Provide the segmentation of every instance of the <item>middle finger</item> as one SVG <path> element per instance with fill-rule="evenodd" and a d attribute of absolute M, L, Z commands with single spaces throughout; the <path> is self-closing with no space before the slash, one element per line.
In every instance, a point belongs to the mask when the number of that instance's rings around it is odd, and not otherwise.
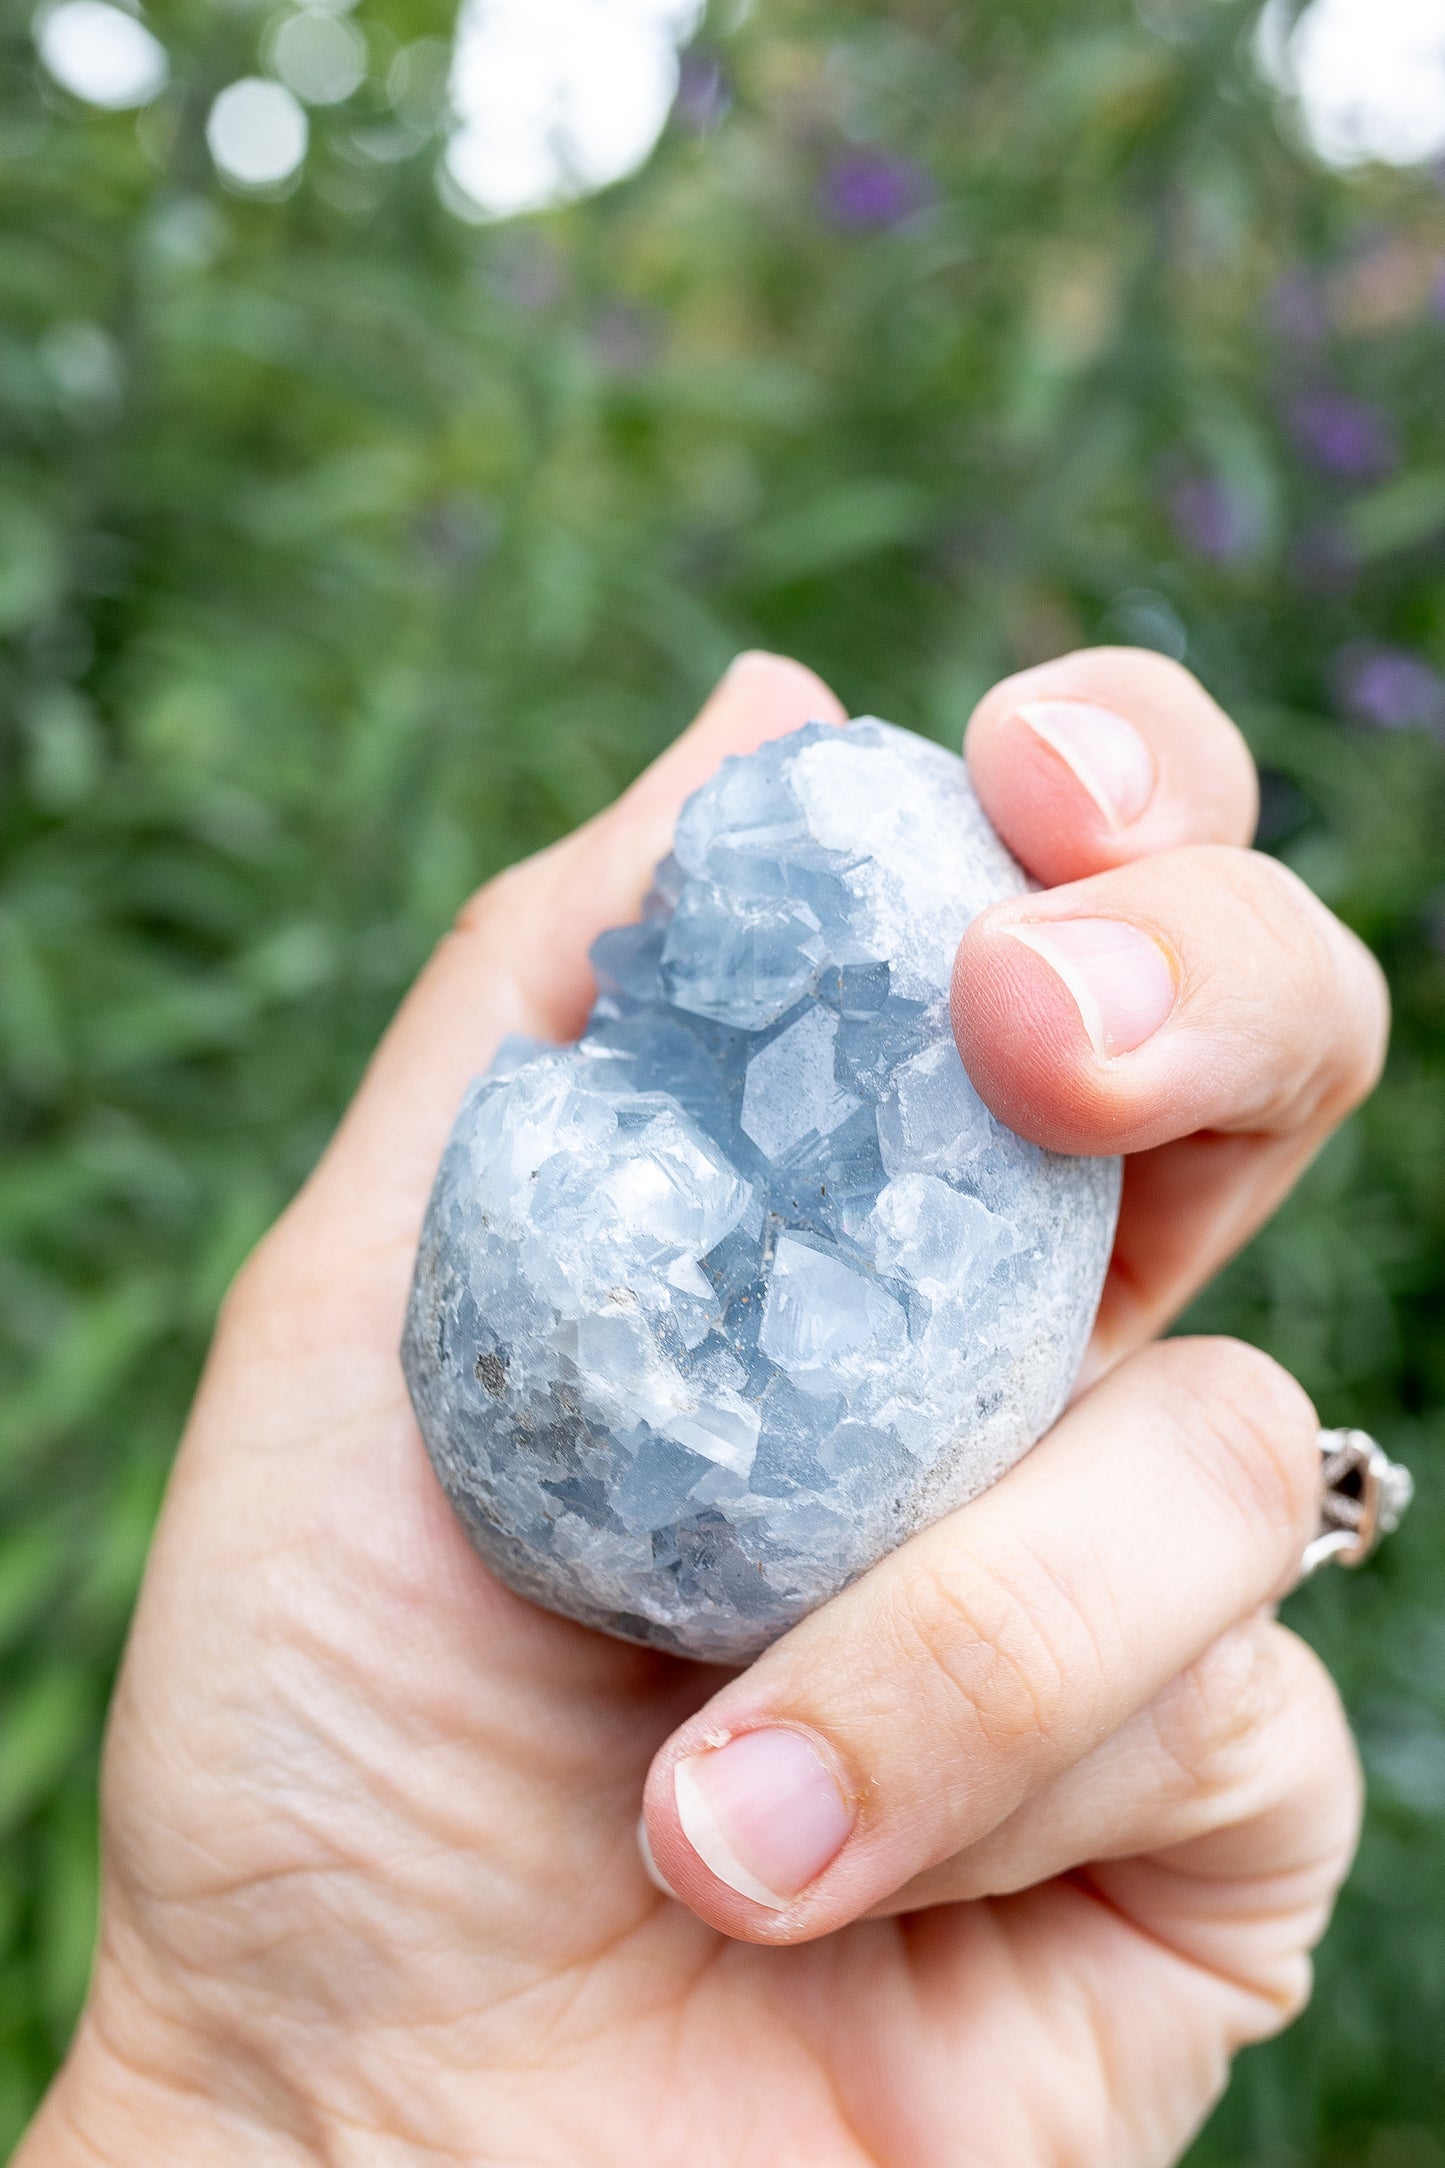
<path fill-rule="evenodd" d="M 1158 1330 L 1269 1214 L 1331 1129 L 1369 1092 L 1383 1060 L 1388 1010 L 1382 975 L 1369 952 L 1287 868 L 1254 852 L 1218 845 L 1177 849 L 993 908 L 973 923 L 960 947 L 954 979 L 954 1030 L 973 1081 L 998 1117 L 1032 1140 L 1065 1152 L 1130 1154 L 1116 1257 L 1101 1314 L 1095 1364 Z"/>

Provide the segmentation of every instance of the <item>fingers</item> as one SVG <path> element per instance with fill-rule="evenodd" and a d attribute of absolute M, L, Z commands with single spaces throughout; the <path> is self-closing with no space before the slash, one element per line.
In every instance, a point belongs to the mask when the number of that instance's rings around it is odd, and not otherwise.
<path fill-rule="evenodd" d="M 1258 795 L 1252 763 L 1238 731 L 1188 672 L 1160 656 L 1102 649 L 1074 654 L 1006 681 L 987 695 L 971 720 L 965 747 L 981 800 L 1022 863 L 1052 891 L 983 915 L 963 942 L 955 978 L 954 1022 L 965 1063 L 994 1111 L 1025 1135 L 1066 1150 L 1129 1152 L 1116 1246 L 1085 1370 L 1091 1378 L 1162 1328 L 1274 1209 L 1329 1131 L 1370 1089 L 1382 1059 L 1388 1014 L 1382 978 L 1366 951 L 1280 866 L 1240 849 L 1252 833 Z"/>
<path fill-rule="evenodd" d="M 811 720 L 841 722 L 845 712 L 830 690 L 804 665 L 752 652 L 734 663 L 693 725 L 607 810 L 560 843 L 515 867 L 473 897 L 434 954 L 389 1029 L 313 1185 L 338 1226 L 360 1205 L 368 1247 L 413 1240 L 442 1146 L 465 1088 L 509 1032 L 563 1040 L 579 1032 L 594 992 L 587 951 L 600 931 L 635 918 L 654 866 L 668 851 L 678 810 L 727 755 L 746 752 Z"/>
<path fill-rule="evenodd" d="M 1312 1934 L 1353 1852 L 1358 1830 L 1361 1789 L 1353 1744 L 1333 1681 L 1311 1649 L 1270 1617 L 1258 1614 L 1228 1631 L 1107 1741 L 1033 1796 L 978 1843 L 909 1883 L 875 1910 L 881 1914 L 1011 1894 L 1087 1866 L 1152 1856 L 1177 1874 L 1187 1867 L 1215 1884 L 1289 1875 L 1299 1877 L 1298 1900 Z"/>
<path fill-rule="evenodd" d="M 1387 1028 L 1387 999 L 1380 970 L 1362 944 L 1286 868 L 1253 853 L 1208 846 L 1176 851 L 994 907 L 974 922 L 960 947 L 954 982 L 954 1025 L 974 1084 L 1002 1120 L 1039 1143 L 1066 1152 L 1138 1152 L 1198 1130 L 1317 1139 L 1365 1095 L 1379 1073 Z"/>
<path fill-rule="evenodd" d="M 1197 842 L 1245 845 L 1253 835 L 1259 797 L 1253 763 L 1239 731 L 1190 673 L 1162 656 L 1138 650 L 1104 649 L 1075 653 L 1005 680 L 986 695 L 970 721 L 964 745 L 975 787 L 994 824 L 1019 859 L 1045 887 L 1076 880 L 1097 871 Z"/>
<path fill-rule="evenodd" d="M 904 1547 L 780 1642 L 682 1728 L 655 1761 L 645 1798 L 650 1841 L 659 1869 L 681 1898 L 716 1927 L 758 1941 L 808 1940 L 868 1911 L 923 1872 L 979 1843 L 1034 1795 L 1101 1745 L 1224 1632 L 1291 1583 L 1318 1512 L 1317 1421 L 1303 1393 L 1267 1358 L 1231 1342 L 1195 1341 L 1150 1348 L 1098 1387 L 995 1489 Z"/>

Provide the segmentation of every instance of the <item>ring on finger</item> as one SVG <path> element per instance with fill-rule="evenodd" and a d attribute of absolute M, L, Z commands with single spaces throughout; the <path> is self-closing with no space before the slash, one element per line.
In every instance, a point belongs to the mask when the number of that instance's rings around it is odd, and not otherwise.
<path fill-rule="evenodd" d="M 1413 1478 L 1406 1467 L 1390 1460 L 1375 1440 L 1359 1429 L 1321 1429 L 1320 1436 L 1322 1491 L 1319 1532 L 1306 1547 L 1302 1561 L 1302 1575 L 1307 1578 L 1328 1561 L 1355 1567 L 1371 1555 L 1383 1537 L 1397 1528 L 1414 1494 Z"/>

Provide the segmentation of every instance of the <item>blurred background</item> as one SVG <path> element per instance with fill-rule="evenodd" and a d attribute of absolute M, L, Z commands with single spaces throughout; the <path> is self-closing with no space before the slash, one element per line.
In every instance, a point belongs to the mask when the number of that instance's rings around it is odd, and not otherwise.
<path fill-rule="evenodd" d="M 1194 2168 L 1445 2168 L 1445 1355 L 1439 1305 L 1445 1246 L 1445 0 L 1253 0 L 466 0 L 245 0 L 12 0 L 0 64 L 0 2141 L 12 2141 L 65 2043 L 84 1990 L 95 1913 L 95 1762 L 108 1689 L 162 1486 L 219 1297 L 242 1256 L 310 1167 L 392 1005 L 469 886 L 597 809 L 680 728 L 736 649 L 757 642 L 803 656 L 849 701 L 952 743 L 993 676 L 1089 640 L 1143 643 L 1186 661 L 1244 725 L 1265 772 L 1263 837 L 1375 946 L 1392 976 L 1399 1021 L 1386 1085 L 1190 1321 L 1259 1340 L 1302 1377 L 1329 1423 L 1363 1423 L 1417 1470 L 1422 1498 L 1402 1532 L 1361 1576 L 1327 1575 L 1290 1606 L 1343 1680 L 1372 1777 L 1371 1825 L 1303 2023 L 1242 2063 Z"/>

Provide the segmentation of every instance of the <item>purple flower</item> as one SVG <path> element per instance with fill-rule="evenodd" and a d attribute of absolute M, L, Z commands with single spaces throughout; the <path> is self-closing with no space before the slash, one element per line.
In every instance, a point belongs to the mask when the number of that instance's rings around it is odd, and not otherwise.
<path fill-rule="evenodd" d="M 1356 719 L 1374 728 L 1389 731 L 1412 729 L 1440 729 L 1445 723 L 1445 678 L 1414 652 L 1393 646 L 1359 644 L 1346 649 L 1336 660 L 1336 679 L 1343 704 Z"/>
<path fill-rule="evenodd" d="M 934 190 L 931 176 L 918 163 L 878 149 L 861 147 L 839 154 L 824 172 L 820 192 L 822 214 L 828 222 L 843 232 L 897 226 L 933 199 Z"/>
<path fill-rule="evenodd" d="M 1346 479 L 1363 480 L 1380 476 L 1395 464 L 1394 437 L 1388 418 L 1375 406 L 1351 395 L 1326 388 L 1303 394 L 1292 402 L 1288 412 L 1291 430 L 1304 455 L 1323 472 Z"/>
<path fill-rule="evenodd" d="M 700 48 L 693 48 L 681 56 L 677 89 L 672 110 L 674 122 L 687 133 L 700 136 L 711 132 L 726 116 L 732 104 L 731 92 L 721 66 L 715 57 Z"/>
<path fill-rule="evenodd" d="M 1182 544 L 1200 557 L 1220 563 L 1234 562 L 1248 555 L 1260 538 L 1259 524 L 1254 507 L 1242 493 L 1215 477 L 1197 475 L 1179 480 L 1169 495 L 1169 513 L 1175 533 Z"/>
<path fill-rule="evenodd" d="M 1302 267 L 1296 266 L 1280 275 L 1269 296 L 1268 311 L 1272 328 L 1283 338 L 1297 344 L 1318 345 L 1327 335 L 1330 328 L 1329 312 L 1313 276 Z"/>

